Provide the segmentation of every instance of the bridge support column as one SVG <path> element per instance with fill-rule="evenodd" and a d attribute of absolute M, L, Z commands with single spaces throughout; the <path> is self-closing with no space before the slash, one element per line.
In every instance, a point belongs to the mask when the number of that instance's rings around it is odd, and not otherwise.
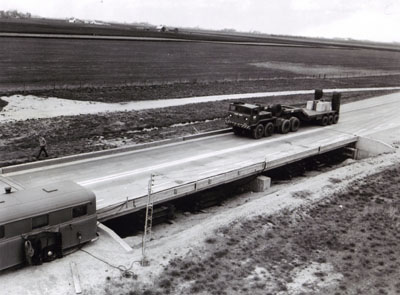
<path fill-rule="evenodd" d="M 252 191 L 255 192 L 264 192 L 264 191 L 269 189 L 271 185 L 271 178 L 266 176 L 258 176 L 255 180 L 254 179 L 250 185 Z"/>

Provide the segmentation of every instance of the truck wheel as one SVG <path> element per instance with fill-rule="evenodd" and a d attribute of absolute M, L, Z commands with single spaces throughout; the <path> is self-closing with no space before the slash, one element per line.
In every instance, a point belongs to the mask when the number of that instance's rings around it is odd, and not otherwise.
<path fill-rule="evenodd" d="M 264 136 L 267 137 L 271 136 L 273 134 L 274 130 L 274 125 L 271 123 L 267 123 L 264 128 Z"/>
<path fill-rule="evenodd" d="M 333 123 L 334 118 L 333 115 L 329 115 L 328 120 L 328 125 L 334 124 Z"/>
<path fill-rule="evenodd" d="M 264 133 L 264 128 L 262 124 L 259 124 L 253 129 L 252 134 L 254 139 L 258 139 L 262 137 Z"/>
<path fill-rule="evenodd" d="M 339 120 L 339 115 L 337 114 L 336 113 L 333 117 L 333 124 L 337 124 Z"/>
<path fill-rule="evenodd" d="M 280 130 L 281 133 L 284 134 L 288 133 L 290 130 L 290 121 L 288 120 L 283 120 Z"/>
<path fill-rule="evenodd" d="M 290 120 L 290 130 L 291 132 L 295 132 L 299 129 L 300 125 L 300 120 L 296 117 L 291 117 Z"/>
<path fill-rule="evenodd" d="M 323 116 L 320 122 L 320 123 L 322 126 L 326 126 L 327 125 L 329 120 L 328 117 L 329 116 Z"/>

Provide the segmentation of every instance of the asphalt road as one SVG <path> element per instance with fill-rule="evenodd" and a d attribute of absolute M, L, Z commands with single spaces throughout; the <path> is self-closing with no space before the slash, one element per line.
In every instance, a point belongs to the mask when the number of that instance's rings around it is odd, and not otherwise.
<path fill-rule="evenodd" d="M 25 188 L 43 185 L 63 180 L 72 180 L 93 190 L 97 197 L 97 205 L 99 209 L 118 203 L 146 195 L 150 173 L 156 173 L 153 191 L 158 191 L 238 168 L 265 161 L 269 162 L 304 151 L 314 147 L 324 146 L 341 139 L 345 140 L 355 136 L 366 136 L 384 130 L 400 126 L 400 117 L 398 113 L 400 106 L 400 93 L 396 93 L 348 104 L 342 106 L 339 124 L 325 127 L 315 126 L 304 127 L 297 132 L 284 135 L 277 134 L 271 137 L 258 140 L 244 137 L 237 137 L 230 133 L 157 147 L 98 158 L 11 173 L 1 175 L 6 179 L 20 185 Z"/>

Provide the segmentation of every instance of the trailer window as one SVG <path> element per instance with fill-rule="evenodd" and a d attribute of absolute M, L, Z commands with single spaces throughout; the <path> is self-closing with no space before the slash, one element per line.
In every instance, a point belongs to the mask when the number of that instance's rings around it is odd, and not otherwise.
<path fill-rule="evenodd" d="M 35 217 L 32 218 L 32 229 L 40 228 L 41 227 L 46 226 L 50 223 L 49 222 L 48 214 L 44 214 L 46 215 L 43 215 Z"/>
<path fill-rule="evenodd" d="M 73 218 L 75 218 L 83 216 L 87 214 L 87 204 L 83 205 L 77 206 L 73 208 Z"/>
<path fill-rule="evenodd" d="M 4 238 L 5 234 L 4 230 L 4 226 L 0 226 L 0 239 Z"/>

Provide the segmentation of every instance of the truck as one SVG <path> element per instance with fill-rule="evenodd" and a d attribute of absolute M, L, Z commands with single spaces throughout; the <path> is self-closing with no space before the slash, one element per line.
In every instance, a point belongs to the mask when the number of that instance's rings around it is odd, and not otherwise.
<path fill-rule="evenodd" d="M 337 92 L 333 92 L 331 99 L 327 100 L 322 99 L 324 91 L 316 88 L 313 100 L 307 102 L 305 107 L 291 106 L 276 104 L 266 106 L 259 104 L 253 104 L 241 102 L 234 102 L 229 105 L 229 112 L 225 122 L 228 126 L 232 128 L 235 135 L 250 135 L 255 139 L 259 139 L 263 137 L 268 137 L 277 132 L 283 134 L 290 132 L 296 132 L 299 128 L 301 124 L 317 124 L 323 126 L 336 124 L 339 120 L 341 93 Z"/>

